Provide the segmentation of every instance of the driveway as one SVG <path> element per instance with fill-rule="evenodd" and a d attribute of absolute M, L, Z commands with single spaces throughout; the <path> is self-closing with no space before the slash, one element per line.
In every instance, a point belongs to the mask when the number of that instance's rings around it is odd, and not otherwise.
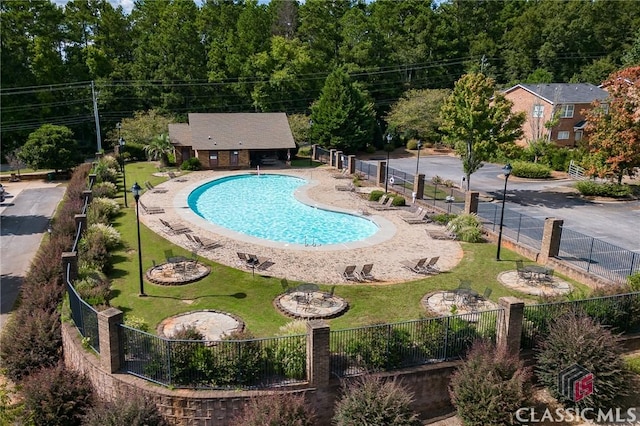
<path fill-rule="evenodd" d="M 514 178 L 508 180 L 506 208 L 537 218 L 555 217 L 564 220 L 564 226 L 571 229 L 602 240 L 625 249 L 640 253 L 640 201 L 618 202 L 602 202 L 590 201 L 580 197 L 571 186 L 576 182 L 570 179 L 547 181 L 530 181 Z M 446 155 L 421 155 L 418 170 L 429 180 L 436 175 L 446 180 L 450 180 L 459 185 L 464 174 L 460 159 Z M 501 200 L 504 181 L 500 176 L 502 165 L 486 163 L 483 167 L 471 176 L 470 185 L 472 189 Z M 416 170 L 417 157 L 390 159 L 389 167 L 413 174 Z"/>
<path fill-rule="evenodd" d="M 6 196 L 5 200 L 0 206 L 0 331 L 4 325 L 18 295 L 21 284 L 48 226 L 49 221 L 65 192 L 65 188 L 55 183 L 48 183 L 41 181 L 26 181 L 5 184 Z"/>

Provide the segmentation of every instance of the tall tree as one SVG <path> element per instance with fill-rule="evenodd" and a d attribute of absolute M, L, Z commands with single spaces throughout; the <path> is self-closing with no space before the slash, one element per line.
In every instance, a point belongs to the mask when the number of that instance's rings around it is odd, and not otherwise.
<path fill-rule="evenodd" d="M 606 108 L 597 103 L 587 114 L 586 139 L 586 147 L 588 154 L 584 161 L 588 175 L 604 178 L 615 178 L 620 185 L 625 174 L 633 177 L 636 167 L 640 167 L 640 66 L 635 66 L 612 74 L 604 85 L 609 94 Z"/>
<path fill-rule="evenodd" d="M 49 168 L 56 171 L 63 170 L 68 170 L 82 162 L 82 157 L 78 148 L 77 143 L 73 138 L 73 134 L 71 130 L 66 127 L 47 124 L 30 134 L 28 139 L 20 153 L 20 159 L 32 168 L 36 169 Z"/>
<path fill-rule="evenodd" d="M 350 79 L 348 74 L 340 67 L 330 74 L 327 78 L 320 97 L 312 106 L 312 119 L 311 138 L 313 142 L 325 147 L 338 149 L 350 153 L 354 153 L 372 141 L 375 121 L 375 117 L 372 104 L 367 97 Z"/>
<path fill-rule="evenodd" d="M 524 113 L 513 114 L 512 109 L 512 102 L 505 98 L 503 94 L 496 90 L 494 80 L 480 73 L 464 75 L 456 82 L 452 94 L 446 99 L 441 111 L 442 124 L 441 129 L 445 135 L 445 140 L 451 144 L 461 158 L 467 183 L 467 189 L 470 189 L 470 176 L 503 144 L 512 142 L 522 136 L 522 128 L 525 118 Z"/>
<path fill-rule="evenodd" d="M 441 123 L 440 110 L 449 94 L 449 91 L 442 89 L 426 89 L 422 90 L 411 90 L 405 93 L 403 97 L 392 105 L 390 112 L 386 115 L 386 120 L 390 127 L 410 138 L 419 138 L 426 141 L 436 142 L 438 139 L 438 131 Z"/>

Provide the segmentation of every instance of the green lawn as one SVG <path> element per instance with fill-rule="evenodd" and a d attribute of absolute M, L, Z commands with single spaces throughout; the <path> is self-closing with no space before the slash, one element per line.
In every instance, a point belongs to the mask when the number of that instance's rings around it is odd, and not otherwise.
<path fill-rule="evenodd" d="M 145 282 L 146 299 L 139 297 L 139 288 L 136 225 L 133 197 L 129 194 L 129 208 L 123 209 L 113 226 L 122 234 L 125 247 L 111 255 L 113 267 L 109 274 L 112 280 L 113 298 L 110 304 L 129 314 L 145 319 L 153 330 L 161 320 L 178 313 L 204 309 L 214 309 L 235 314 L 244 320 L 250 332 L 257 336 L 272 336 L 278 333 L 278 328 L 292 320 L 277 312 L 272 302 L 281 291 L 280 279 L 265 277 L 211 262 L 205 259 L 200 260 L 211 267 L 211 274 L 201 281 L 181 286 L 161 286 Z M 451 271 L 432 277 L 400 284 L 343 286 L 336 287 L 336 294 L 349 302 L 350 308 L 345 315 L 328 321 L 334 329 L 350 328 L 373 323 L 402 321 L 420 318 L 426 315 L 420 305 L 420 298 L 428 292 L 441 289 L 453 289 L 457 287 L 460 279 L 472 280 L 474 290 L 482 293 L 487 286 L 493 289 L 491 298 L 495 301 L 501 296 L 515 296 L 534 301 L 534 297 L 509 290 L 498 283 L 496 277 L 502 271 L 514 269 L 514 260 L 521 258 L 511 251 L 503 250 L 501 263 L 495 260 L 495 246 L 491 244 L 472 244 L 462 243 L 464 257 L 460 264 Z M 144 269 L 151 268 L 153 260 L 162 264 L 166 250 L 172 250 L 175 255 L 192 255 L 187 251 L 173 244 L 141 225 L 142 256 Z M 128 188 L 136 181 L 141 185 L 148 180 L 154 185 L 163 182 L 164 178 L 150 176 L 156 169 L 152 163 L 131 163 L 126 166 Z M 572 282 L 579 290 L 586 291 L 586 287 Z M 330 285 L 320 287 L 329 291 Z M 119 201 L 123 204 L 121 191 Z"/>

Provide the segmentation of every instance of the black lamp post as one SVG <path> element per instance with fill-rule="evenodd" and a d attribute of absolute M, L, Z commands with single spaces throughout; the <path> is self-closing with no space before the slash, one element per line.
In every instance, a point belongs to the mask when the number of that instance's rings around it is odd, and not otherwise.
<path fill-rule="evenodd" d="M 501 211 L 497 248 L 496 260 L 500 261 L 500 255 L 503 225 L 504 214 L 506 197 L 507 183 L 512 170 L 512 165 L 508 164 L 503 167 L 504 183 L 504 187 L 502 204 Z"/>
<path fill-rule="evenodd" d="M 116 126 L 118 130 L 119 155 L 120 161 L 121 170 L 123 177 L 123 183 L 124 203 L 125 207 L 128 207 L 127 198 L 127 194 L 126 175 L 125 171 L 124 152 L 125 141 L 120 135 L 121 123 L 117 123 Z"/>
<path fill-rule="evenodd" d="M 310 140 L 309 140 L 310 149 L 309 160 L 309 166 L 312 167 L 313 167 L 313 147 Z M 313 121 L 311 118 L 309 121 L 309 133 L 311 132 L 311 129 L 313 125 Z M 309 134 L 309 139 L 310 139 L 310 135 Z"/>
<path fill-rule="evenodd" d="M 421 144 L 421 140 L 418 140 L 417 143 L 417 147 L 418 153 L 417 158 L 416 171 L 415 175 L 418 176 L 419 172 L 419 164 L 420 156 Z"/>
<path fill-rule="evenodd" d="M 386 138 L 388 142 L 385 151 L 386 149 L 387 154 L 385 170 L 385 193 L 387 193 L 389 177 L 388 174 L 389 166 L 389 162 L 390 146 L 392 139 L 392 134 L 388 133 Z"/>
<path fill-rule="evenodd" d="M 144 292 L 143 271 L 142 266 L 141 243 L 140 233 L 139 212 L 139 200 L 142 190 L 136 181 L 131 189 L 136 203 L 136 211 L 137 233 L 138 252 L 139 272 L 139 282 L 140 290 L 139 297 L 147 296 Z"/>

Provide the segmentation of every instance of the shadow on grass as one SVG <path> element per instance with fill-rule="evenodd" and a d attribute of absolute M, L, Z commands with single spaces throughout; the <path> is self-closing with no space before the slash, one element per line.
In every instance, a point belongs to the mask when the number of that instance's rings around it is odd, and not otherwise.
<path fill-rule="evenodd" d="M 155 299 L 168 299 L 180 301 L 189 300 L 195 300 L 207 298 L 222 297 L 231 297 L 237 299 L 245 299 L 247 296 L 247 294 L 243 292 L 239 292 L 232 294 L 216 294 L 196 296 L 197 297 L 183 299 L 178 297 L 170 296 L 147 295 L 146 297 L 150 299 L 154 298 Z"/>

